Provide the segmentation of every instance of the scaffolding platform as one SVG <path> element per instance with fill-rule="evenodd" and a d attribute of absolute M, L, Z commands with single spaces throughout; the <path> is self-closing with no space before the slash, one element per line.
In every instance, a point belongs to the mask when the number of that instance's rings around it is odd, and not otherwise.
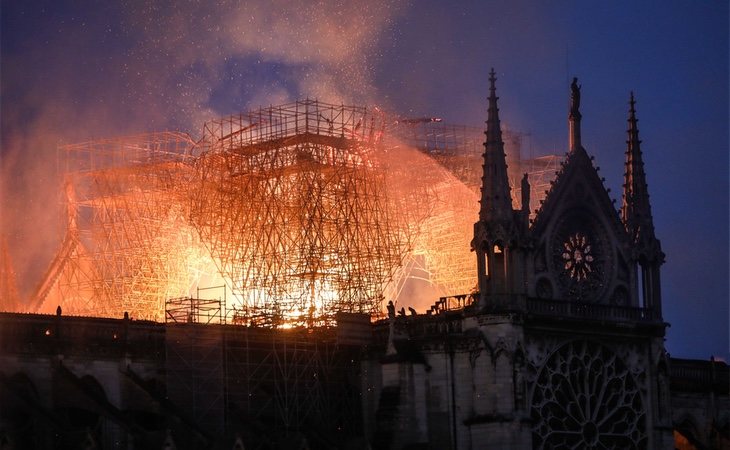
<path fill-rule="evenodd" d="M 205 299 L 186 297 L 181 297 L 166 300 L 165 319 L 167 323 L 192 323 L 215 324 L 223 323 L 224 319 L 224 314 L 222 314 L 221 299 Z"/>

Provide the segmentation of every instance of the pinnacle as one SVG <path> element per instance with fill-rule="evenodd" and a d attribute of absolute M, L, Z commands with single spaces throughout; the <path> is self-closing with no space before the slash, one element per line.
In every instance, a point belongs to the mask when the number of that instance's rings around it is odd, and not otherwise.
<path fill-rule="evenodd" d="M 626 155 L 623 200 L 621 213 L 625 226 L 633 241 L 639 243 L 655 240 L 654 229 L 641 149 L 635 108 L 636 102 L 633 92 L 631 92 L 627 134 L 628 134 Z"/>
<path fill-rule="evenodd" d="M 497 105 L 498 98 L 496 94 L 496 74 L 493 68 L 489 73 L 490 89 L 488 100 L 488 117 L 487 122 L 485 149 L 483 156 L 482 194 L 480 205 L 480 221 L 509 219 L 512 215 L 511 194 L 507 174 L 507 168 L 499 116 L 499 109 Z"/>

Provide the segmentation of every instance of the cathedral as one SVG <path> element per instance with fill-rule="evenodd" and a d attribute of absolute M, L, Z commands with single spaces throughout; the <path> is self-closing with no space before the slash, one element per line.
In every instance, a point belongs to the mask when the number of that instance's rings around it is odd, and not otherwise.
<path fill-rule="evenodd" d="M 239 325 L 169 324 L 139 320 L 63 316 L 60 306 L 56 315 L 0 313 L 0 448 L 200 448 L 497 449 L 673 449 L 728 448 L 728 366 L 721 362 L 671 359 L 664 346 L 660 272 L 665 256 L 654 229 L 639 135 L 635 98 L 630 95 L 622 204 L 617 210 L 581 139 L 581 86 L 572 80 L 569 117 L 569 152 L 538 211 L 531 219 L 529 177 L 522 178 L 520 209 L 514 209 L 500 122 L 495 72 L 491 70 L 479 210 L 471 244 L 479 279 L 473 292 L 439 299 L 428 311 L 397 312 L 391 302 L 386 319 L 371 323 L 369 316 L 340 314 L 335 328 L 318 334 L 302 330 L 274 330 Z"/>
<path fill-rule="evenodd" d="M 371 370 L 382 369 L 382 392 L 393 391 L 393 415 L 408 424 L 398 429 L 379 420 L 378 411 L 374 411 L 376 436 L 395 441 L 394 449 L 410 442 L 430 443 L 435 448 L 673 448 L 667 353 L 663 344 L 666 324 L 662 320 L 659 274 L 665 256 L 655 235 L 641 151 L 633 93 L 630 100 L 623 200 L 620 212 L 616 210 L 589 155 L 581 143 L 580 86 L 573 80 L 569 118 L 569 154 L 534 219 L 529 220 L 529 188 L 523 188 L 522 209 L 513 209 L 496 95 L 495 72 L 491 73 L 479 219 L 475 224 L 472 245 L 478 269 L 478 293 L 465 296 L 462 310 L 424 317 L 391 317 L 389 350 L 383 360 L 370 360 Z"/>

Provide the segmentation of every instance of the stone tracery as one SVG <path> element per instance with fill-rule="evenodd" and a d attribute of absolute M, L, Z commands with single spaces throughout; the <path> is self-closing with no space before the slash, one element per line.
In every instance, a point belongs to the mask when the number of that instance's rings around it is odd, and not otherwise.
<path fill-rule="evenodd" d="M 609 348 L 587 341 L 574 341 L 563 346 L 553 353 L 539 372 L 533 393 L 531 411 L 533 422 L 533 449 L 559 448 L 594 448 L 599 449 L 644 448 L 647 444 L 645 411 L 640 391 L 626 365 Z"/>

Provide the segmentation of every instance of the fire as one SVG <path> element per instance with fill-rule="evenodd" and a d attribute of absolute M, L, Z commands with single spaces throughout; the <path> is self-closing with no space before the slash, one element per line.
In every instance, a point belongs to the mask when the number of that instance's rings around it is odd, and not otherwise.
<path fill-rule="evenodd" d="M 381 315 L 384 298 L 421 309 L 428 308 L 439 296 L 472 291 L 477 281 L 469 245 L 478 204 L 470 170 L 477 170 L 481 136 L 467 139 L 447 127 L 419 132 L 412 127 L 442 126 L 440 119 L 392 119 L 379 110 L 328 104 L 310 100 L 231 116 L 205 124 L 203 138 L 197 141 L 182 133 L 160 133 L 90 142 L 62 147 L 66 169 L 67 236 L 36 296 L 41 311 L 51 312 L 60 303 L 67 314 L 121 317 L 126 312 L 134 318 L 164 321 L 170 299 L 198 299 L 206 305 L 207 320 L 283 328 L 331 325 L 336 311 Z M 432 142 L 445 146 L 446 152 L 428 154 Z M 468 166 L 460 145 L 469 144 Z"/>

